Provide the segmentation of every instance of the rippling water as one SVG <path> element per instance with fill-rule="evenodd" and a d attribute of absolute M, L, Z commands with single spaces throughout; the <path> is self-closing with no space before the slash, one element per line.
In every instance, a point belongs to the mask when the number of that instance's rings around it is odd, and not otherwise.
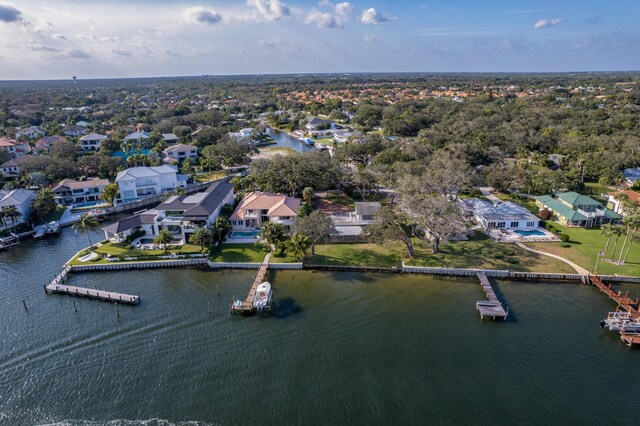
<path fill-rule="evenodd" d="M 481 321 L 473 306 L 483 295 L 475 280 L 436 279 L 414 276 L 284 271 L 270 274 L 276 293 L 276 309 L 273 317 L 231 317 L 227 311 L 232 297 L 246 294 L 253 271 L 162 270 L 79 274 L 72 277 L 73 284 L 141 294 L 142 303 L 135 307 L 120 306 L 117 318 L 114 304 L 45 294 L 42 285 L 76 249 L 76 240 L 68 228 L 61 238 L 24 244 L 11 253 L 0 254 L 0 273 L 3 296 L 0 305 L 0 424 L 112 425 L 291 424 L 461 424 L 565 423 L 570 424 L 637 423 L 636 369 L 640 352 L 628 350 L 616 336 L 599 329 L 598 322 L 613 306 L 593 288 L 570 284 L 531 284 L 500 282 L 497 289 L 510 308 L 510 319 L 505 322 Z"/>

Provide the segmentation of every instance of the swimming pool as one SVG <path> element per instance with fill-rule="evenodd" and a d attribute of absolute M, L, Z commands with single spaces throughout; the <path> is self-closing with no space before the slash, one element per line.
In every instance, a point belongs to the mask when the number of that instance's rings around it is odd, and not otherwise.
<path fill-rule="evenodd" d="M 535 229 L 531 230 L 514 230 L 514 232 L 522 236 L 545 236 L 545 233 L 539 230 Z"/>
<path fill-rule="evenodd" d="M 230 238 L 235 239 L 245 239 L 252 238 L 257 239 L 260 233 L 260 230 L 248 230 L 246 231 L 232 231 Z"/>
<path fill-rule="evenodd" d="M 75 209 L 80 209 L 98 206 L 99 205 L 104 205 L 108 204 L 103 201 L 90 201 L 92 202 L 87 202 L 75 204 L 73 204 L 72 208 Z"/>

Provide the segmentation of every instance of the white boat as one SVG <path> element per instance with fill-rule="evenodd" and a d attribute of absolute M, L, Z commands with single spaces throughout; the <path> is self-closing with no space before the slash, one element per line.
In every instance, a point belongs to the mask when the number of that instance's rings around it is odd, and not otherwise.
<path fill-rule="evenodd" d="M 631 313 L 625 312 L 609 312 L 606 319 L 602 320 L 600 324 L 602 328 L 606 328 L 612 331 L 617 331 L 619 332 L 623 330 L 629 333 L 640 332 L 640 320 L 632 317 Z"/>
<path fill-rule="evenodd" d="M 272 290 L 271 286 L 269 282 L 264 282 L 259 284 L 256 290 L 253 303 L 255 308 L 260 311 L 261 310 L 269 309 L 271 305 L 272 297 Z"/>

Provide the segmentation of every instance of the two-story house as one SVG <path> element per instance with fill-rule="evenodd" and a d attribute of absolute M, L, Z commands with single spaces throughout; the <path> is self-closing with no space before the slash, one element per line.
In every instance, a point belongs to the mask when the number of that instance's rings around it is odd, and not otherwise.
<path fill-rule="evenodd" d="M 567 226 L 572 227 L 583 227 L 587 228 L 609 223 L 619 223 L 622 219 L 621 215 L 606 207 L 597 201 L 587 196 L 579 194 L 575 192 L 566 192 L 555 195 L 557 197 L 545 196 L 538 196 L 534 197 L 538 206 L 553 212 L 554 219 Z"/>
<path fill-rule="evenodd" d="M 87 129 L 88 128 L 80 126 L 68 125 L 62 129 L 62 133 L 66 136 L 71 137 L 78 137 L 86 134 L 87 133 Z"/>
<path fill-rule="evenodd" d="M 139 147 L 145 148 L 150 137 L 149 133 L 143 130 L 126 135 L 123 139 L 127 142 L 133 142 Z"/>
<path fill-rule="evenodd" d="M 16 189 L 11 191 L 6 191 L 0 190 L 0 209 L 7 207 L 15 207 L 20 214 L 20 216 L 14 219 L 13 225 L 17 225 L 28 221 L 32 210 L 32 203 L 35 196 L 35 192 L 27 189 Z M 11 226 L 11 221 L 6 219 L 7 226 Z M 0 222 L 0 228 L 2 228 L 2 222 Z"/>
<path fill-rule="evenodd" d="M 93 179 L 81 181 L 78 181 L 70 179 L 64 179 L 55 185 L 52 190 L 55 196 L 55 200 L 56 204 L 66 206 L 83 203 L 99 201 L 104 188 L 104 187 L 109 184 L 109 179 Z"/>
<path fill-rule="evenodd" d="M 230 220 L 234 230 L 256 229 L 261 227 L 263 223 L 268 222 L 278 223 L 284 225 L 287 229 L 292 223 L 293 219 L 297 216 L 297 212 L 301 205 L 301 200 L 287 195 L 262 192 L 257 191 L 246 194 L 242 199 L 231 216 Z"/>
<path fill-rule="evenodd" d="M 20 142 L 13 139 L 6 138 L 4 137 L 0 137 L 0 149 L 3 149 L 9 152 L 14 158 L 21 156 L 30 152 L 31 150 L 29 144 L 26 142 Z"/>
<path fill-rule="evenodd" d="M 315 131 L 331 129 L 335 129 L 335 122 L 330 120 L 326 120 L 316 117 L 309 117 L 305 126 L 306 129 L 310 131 Z"/>
<path fill-rule="evenodd" d="M 20 139 L 25 137 L 30 139 L 34 139 L 46 136 L 46 132 L 39 127 L 34 126 L 30 126 L 16 131 L 16 138 Z"/>
<path fill-rule="evenodd" d="M 155 195 L 174 190 L 177 188 L 186 186 L 186 176 L 178 174 L 176 168 L 166 165 L 151 167 L 136 167 L 127 169 L 118 173 L 115 181 L 119 187 L 119 198 L 115 201 L 122 203 L 133 201 L 141 198 Z"/>
<path fill-rule="evenodd" d="M 193 160 L 197 159 L 198 153 L 198 148 L 195 146 L 183 144 L 178 144 L 166 148 L 163 152 L 165 156 L 172 159 L 177 161 L 181 161 L 187 158 Z"/>
<path fill-rule="evenodd" d="M 182 196 L 171 196 L 156 208 L 128 218 L 102 228 L 106 238 L 119 242 L 123 241 L 136 230 L 144 230 L 146 236 L 156 237 L 163 228 L 172 233 L 176 241 L 187 243 L 191 234 L 196 229 L 203 226 L 210 226 L 216 221 L 223 207 L 227 204 L 233 205 L 234 199 L 233 185 L 225 181 L 218 181 L 213 183 L 203 192 Z"/>
<path fill-rule="evenodd" d="M 332 234 L 332 238 L 336 239 L 347 240 L 351 239 L 358 240 L 362 238 L 364 228 L 368 225 L 373 223 L 377 214 L 381 207 L 380 202 L 356 202 L 354 211 L 343 213 L 331 213 L 331 217 L 334 227 Z"/>
<path fill-rule="evenodd" d="M 80 144 L 82 151 L 88 152 L 95 151 L 99 151 L 101 143 L 108 139 L 109 136 L 96 133 L 90 133 L 80 138 Z"/>
<path fill-rule="evenodd" d="M 26 162 L 31 161 L 29 160 L 33 157 L 28 155 L 24 156 L 17 157 L 6 162 L 0 165 L 0 171 L 5 179 L 14 179 L 20 176 L 21 170 L 21 165 Z"/>
<path fill-rule="evenodd" d="M 52 135 L 54 136 L 46 136 L 37 140 L 34 144 L 34 148 L 33 150 L 35 154 L 49 154 L 54 144 L 68 140 L 63 136 Z"/>
<path fill-rule="evenodd" d="M 178 136 L 173 133 L 166 133 L 161 135 L 164 142 L 168 145 L 172 145 L 177 143 L 180 141 L 179 140 Z"/>
<path fill-rule="evenodd" d="M 521 205 L 511 202 L 502 202 L 494 204 L 486 200 L 475 198 L 460 200 L 460 202 L 463 212 L 468 212 L 465 216 L 469 219 L 473 218 L 477 224 L 481 226 L 486 232 L 492 229 L 531 230 L 538 228 L 540 219 L 534 215 Z"/>

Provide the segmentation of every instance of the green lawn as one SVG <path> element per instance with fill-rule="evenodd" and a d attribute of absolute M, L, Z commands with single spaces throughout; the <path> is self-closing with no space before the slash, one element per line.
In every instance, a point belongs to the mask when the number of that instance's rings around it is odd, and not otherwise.
<path fill-rule="evenodd" d="M 261 263 L 264 259 L 267 253 L 266 249 L 261 245 L 253 243 L 241 244 L 226 244 L 222 243 L 212 254 L 210 259 L 214 262 L 230 262 Z M 284 255 L 272 255 L 270 259 L 270 263 L 297 263 L 298 261 L 291 257 Z"/>
<path fill-rule="evenodd" d="M 199 173 L 194 177 L 196 181 L 201 183 L 208 182 L 221 179 L 226 177 L 227 175 L 228 174 L 224 171 L 215 171 L 211 172 Z"/>
<path fill-rule="evenodd" d="M 323 138 L 319 138 L 314 140 L 314 142 L 317 142 L 326 145 L 331 145 L 334 143 L 334 139 L 332 138 L 327 137 Z"/>
<path fill-rule="evenodd" d="M 351 243 L 320 245 L 316 247 L 316 255 L 309 259 L 306 263 L 324 265 L 338 265 L 400 267 L 403 260 L 407 265 L 416 266 L 467 268 L 505 269 L 516 271 L 528 271 L 570 273 L 575 272 L 571 267 L 555 259 L 529 252 L 512 244 L 494 243 L 484 234 L 478 233 L 468 241 L 453 242 L 442 246 L 440 253 L 436 255 L 432 254 L 430 248 L 423 246 L 421 242 L 415 240 L 414 245 L 416 255 L 412 258 L 408 257 L 408 253 L 404 244 L 396 243 L 382 245 Z"/>
<path fill-rule="evenodd" d="M 559 229 L 570 236 L 570 247 L 561 247 L 560 243 L 531 243 L 527 245 L 533 248 L 562 256 L 578 264 L 593 272 L 598 252 L 603 252 L 607 241 L 600 233 L 600 228 L 594 228 L 587 229 L 581 228 L 568 228 L 561 225 L 556 222 L 551 222 L 555 228 Z M 602 274 L 614 274 L 623 275 L 640 276 L 640 245 L 635 241 L 631 248 L 626 264 L 619 266 L 610 262 L 600 260 L 598 266 L 598 272 Z M 624 235 L 619 240 L 615 258 L 617 261 L 624 239 Z M 611 259 L 614 241 L 613 238 L 608 248 L 607 258 Z"/>
<path fill-rule="evenodd" d="M 165 254 L 164 250 L 134 250 L 130 245 L 124 244 L 120 244 L 108 242 L 93 250 L 95 252 L 102 255 L 109 255 L 113 257 L 149 257 L 166 255 Z M 201 252 L 199 246 L 188 244 L 179 247 L 169 246 L 169 253 L 183 254 L 196 254 Z M 84 251 L 72 259 L 70 263 L 73 265 L 79 265 L 101 263 L 110 263 L 110 262 L 102 258 L 87 262 L 81 262 L 76 259 L 88 253 Z"/>

